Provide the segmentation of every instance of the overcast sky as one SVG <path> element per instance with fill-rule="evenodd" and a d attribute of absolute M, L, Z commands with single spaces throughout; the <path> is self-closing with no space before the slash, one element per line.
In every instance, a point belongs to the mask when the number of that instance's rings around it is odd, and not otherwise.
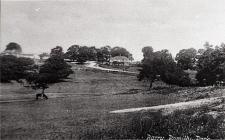
<path fill-rule="evenodd" d="M 68 47 L 74 44 L 100 47 L 106 45 L 110 45 L 111 47 L 118 46 L 124 47 L 133 54 L 134 60 L 142 60 L 142 54 L 141 49 L 145 46 L 152 46 L 154 50 L 167 49 L 175 55 L 180 49 L 193 47 L 197 49 L 202 47 L 204 42 L 208 41 L 215 45 L 225 42 L 225 0 L 86 0 L 64 1 L 49 1 L 1 1 L 1 51 L 4 50 L 6 45 L 10 42 L 18 42 L 22 47 L 24 53 L 34 53 L 49 52 L 49 50 L 59 44 L 66 51 Z"/>

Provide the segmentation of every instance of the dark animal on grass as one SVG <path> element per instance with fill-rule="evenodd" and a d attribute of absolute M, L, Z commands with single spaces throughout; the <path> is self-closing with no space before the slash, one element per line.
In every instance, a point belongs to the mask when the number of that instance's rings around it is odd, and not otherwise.
<path fill-rule="evenodd" d="M 46 95 L 43 93 L 38 93 L 40 94 L 36 94 L 36 100 L 40 99 L 38 98 L 41 97 L 47 99 L 48 99 L 47 95 Z"/>

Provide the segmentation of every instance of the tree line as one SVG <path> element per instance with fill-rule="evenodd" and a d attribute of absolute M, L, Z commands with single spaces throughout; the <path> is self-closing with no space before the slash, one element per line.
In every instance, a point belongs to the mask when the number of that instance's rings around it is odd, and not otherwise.
<path fill-rule="evenodd" d="M 154 51 L 151 46 L 144 47 L 142 50 L 144 59 L 142 60 L 140 72 L 138 76 L 139 80 L 147 79 L 150 84 L 150 88 L 152 87 L 152 83 L 158 79 L 160 79 L 168 84 L 174 85 L 185 86 L 203 86 L 225 84 L 225 45 L 223 42 L 220 46 L 216 46 L 210 45 L 207 41 L 202 49 L 197 50 L 193 48 L 185 49 L 180 50 L 176 56 L 174 60 L 172 55 L 169 51 L 165 49 L 160 51 Z M 196 77 L 197 81 L 195 84 L 189 76 L 189 74 L 184 70 L 190 70 L 197 71 Z"/>
<path fill-rule="evenodd" d="M 141 68 L 138 77 L 139 80 L 147 79 L 150 83 L 149 87 L 151 88 L 154 81 L 159 80 L 171 85 L 188 86 L 203 86 L 225 84 L 225 44 L 223 43 L 219 46 L 214 46 L 208 43 L 205 43 L 204 48 L 197 50 L 193 48 L 185 49 L 180 50 L 174 59 L 171 53 L 165 49 L 158 51 L 156 51 L 150 46 L 142 48 L 143 56 L 140 66 Z M 66 53 L 64 53 L 62 47 L 57 46 L 51 50 L 50 57 L 40 66 L 35 65 L 34 60 L 30 59 L 31 58 L 18 57 L 11 55 L 0 55 L 1 78 L 1 82 L 5 82 L 16 81 L 20 83 L 26 83 L 30 87 L 34 89 L 42 89 L 42 93 L 38 95 L 44 96 L 47 100 L 47 96 L 43 93 L 47 89 L 49 84 L 56 83 L 68 78 L 73 72 L 70 65 L 65 60 L 65 58 L 82 63 L 88 60 L 103 62 L 109 62 L 111 57 L 118 56 L 125 56 L 132 59 L 132 55 L 125 49 L 121 47 L 115 47 L 111 49 L 108 45 L 99 49 L 92 47 L 74 45 L 69 47 Z M 22 50 L 19 44 L 14 43 L 10 43 L 6 46 L 6 50 L 14 50 L 19 54 Z M 188 74 L 185 70 L 189 70 L 197 71 L 196 78 L 198 82 L 193 83 Z"/>
<path fill-rule="evenodd" d="M 66 53 L 63 52 L 63 48 L 60 46 L 58 46 L 52 49 L 50 55 L 50 56 L 55 54 L 59 55 L 65 59 L 67 59 L 70 61 L 81 63 L 81 64 L 87 61 L 97 61 L 101 63 L 108 62 L 110 62 L 110 58 L 112 57 L 119 56 L 124 56 L 130 59 L 131 60 L 133 60 L 132 54 L 124 48 L 122 47 L 115 47 L 111 48 L 110 46 L 106 46 L 99 48 L 94 47 L 96 46 L 90 46 L 92 47 L 85 46 L 73 45 L 68 48 Z M 45 54 L 40 54 L 41 56 Z"/>

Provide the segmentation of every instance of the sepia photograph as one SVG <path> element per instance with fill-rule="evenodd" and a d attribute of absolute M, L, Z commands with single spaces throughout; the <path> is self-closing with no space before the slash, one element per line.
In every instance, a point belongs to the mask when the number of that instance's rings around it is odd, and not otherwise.
<path fill-rule="evenodd" d="M 225 139 L 225 0 L 1 0 L 0 5 L 0 120 L 0 140 L 107 140 L 111 139 L 120 140 L 219 140 Z"/>

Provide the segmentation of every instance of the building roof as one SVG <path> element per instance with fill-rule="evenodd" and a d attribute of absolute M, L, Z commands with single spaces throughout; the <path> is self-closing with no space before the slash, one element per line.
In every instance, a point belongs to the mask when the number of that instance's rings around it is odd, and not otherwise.
<path fill-rule="evenodd" d="M 117 56 L 113 57 L 109 60 L 112 62 L 116 61 L 119 62 L 130 62 L 130 61 L 127 57 L 123 56 Z"/>

